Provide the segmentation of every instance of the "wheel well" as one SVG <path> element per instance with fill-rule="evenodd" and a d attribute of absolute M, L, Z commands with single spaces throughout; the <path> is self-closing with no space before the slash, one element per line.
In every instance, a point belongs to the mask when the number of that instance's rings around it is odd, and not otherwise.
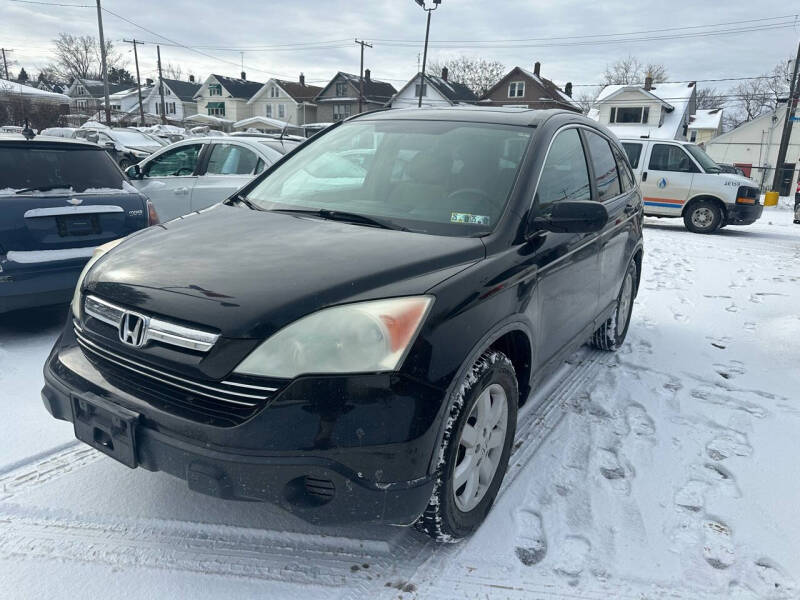
<path fill-rule="evenodd" d="M 638 294 L 639 285 L 642 278 L 643 249 L 639 248 L 635 254 L 633 259 L 636 264 L 637 269 L 636 284 L 636 293 Z"/>
<path fill-rule="evenodd" d="M 529 384 L 531 368 L 532 354 L 530 341 L 527 335 L 521 330 L 513 330 L 505 334 L 496 340 L 491 344 L 490 349 L 496 350 L 504 353 L 511 361 L 514 366 L 518 383 L 518 387 L 520 395 L 519 400 L 519 405 L 523 405 L 529 394 L 530 390 Z"/>
<path fill-rule="evenodd" d="M 685 215 L 690 206 L 700 201 L 710 201 L 718 205 L 722 213 L 723 219 L 727 219 L 727 209 L 725 203 L 720 199 L 714 196 L 706 195 L 702 196 L 697 196 L 692 198 L 685 204 L 682 212 L 682 216 Z"/>

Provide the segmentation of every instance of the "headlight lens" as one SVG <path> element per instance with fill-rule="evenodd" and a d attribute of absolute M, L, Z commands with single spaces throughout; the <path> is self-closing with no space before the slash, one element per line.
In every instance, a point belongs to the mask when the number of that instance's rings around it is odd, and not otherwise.
<path fill-rule="evenodd" d="M 139 158 L 145 158 L 149 156 L 149 153 L 147 152 L 132 150 L 131 153 L 134 157 Z"/>
<path fill-rule="evenodd" d="M 86 275 L 95 263 L 106 253 L 122 242 L 124 238 L 113 240 L 95 248 L 92 256 L 86 264 L 80 274 L 77 281 L 71 305 L 73 314 L 76 318 L 80 319 L 81 315 L 81 287 Z"/>
<path fill-rule="evenodd" d="M 431 296 L 416 296 L 349 304 L 322 310 L 302 318 L 279 331 L 253 351 L 236 369 L 236 373 L 279 378 L 291 378 L 308 373 L 345 373 L 391 371 L 397 369 L 414 340 L 433 302 Z"/>

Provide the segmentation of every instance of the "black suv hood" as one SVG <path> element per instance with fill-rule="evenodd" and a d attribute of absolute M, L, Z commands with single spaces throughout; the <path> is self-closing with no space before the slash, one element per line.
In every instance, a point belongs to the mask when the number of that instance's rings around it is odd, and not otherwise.
<path fill-rule="evenodd" d="M 265 338 L 287 324 L 322 307 L 353 301 L 421 293 L 486 255 L 481 239 L 427 235 L 328 221 L 312 217 L 257 211 L 219 204 L 210 210 L 192 214 L 141 232 L 114 249 L 91 270 L 85 284 L 88 291 L 128 307 L 175 320 L 217 330 L 229 338 Z"/>

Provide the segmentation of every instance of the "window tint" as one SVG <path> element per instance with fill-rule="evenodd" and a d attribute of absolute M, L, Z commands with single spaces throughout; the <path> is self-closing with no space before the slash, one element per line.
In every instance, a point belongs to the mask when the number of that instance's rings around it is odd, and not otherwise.
<path fill-rule="evenodd" d="M 616 159 L 617 167 L 620 177 L 620 181 L 623 193 L 629 191 L 635 188 L 635 179 L 632 172 L 625 159 L 623 152 L 619 150 L 616 146 L 612 145 L 612 150 Z"/>
<path fill-rule="evenodd" d="M 229 144 L 214 144 L 209 159 L 206 174 L 213 175 L 248 175 L 254 173 L 258 159 L 254 152 L 246 148 L 237 145 Z"/>
<path fill-rule="evenodd" d="M 168 151 L 154 159 L 145 166 L 145 176 L 152 177 L 179 176 L 185 176 L 192 175 L 195 169 L 202 144 L 191 144 L 193 145 L 182 146 Z"/>
<path fill-rule="evenodd" d="M 665 144 L 655 144 L 652 150 L 649 165 L 650 170 L 682 172 L 692 173 L 697 172 L 697 168 L 686 153 L 680 146 Z"/>
<path fill-rule="evenodd" d="M 612 152 L 609 142 L 601 136 L 589 131 L 585 131 L 594 170 L 595 180 L 598 193 L 598 200 L 603 201 L 618 196 L 621 192 L 618 172 L 615 159 Z"/>
<path fill-rule="evenodd" d="M 123 189 L 123 175 L 106 152 L 98 149 L 66 149 L 24 148 L 16 144 L 11 147 L 0 148 L 0 190 L 10 188 L 15 190 L 39 186 L 55 186 L 69 188 L 78 193 L 91 189 L 106 188 Z"/>
<path fill-rule="evenodd" d="M 578 131 L 574 129 L 569 129 L 557 135 L 550 148 L 537 188 L 536 194 L 537 210 L 538 214 L 547 214 L 552 203 L 565 200 L 577 201 L 591 199 L 589 175 L 584 152 Z"/>
<path fill-rule="evenodd" d="M 622 145 L 628 157 L 629 162 L 634 169 L 638 167 L 642 151 L 642 144 L 635 143 L 631 143 L 623 142 Z"/>

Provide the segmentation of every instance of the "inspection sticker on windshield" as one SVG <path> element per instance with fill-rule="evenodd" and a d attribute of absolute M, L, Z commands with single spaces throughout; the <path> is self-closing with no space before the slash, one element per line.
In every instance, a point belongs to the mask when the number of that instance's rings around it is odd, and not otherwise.
<path fill-rule="evenodd" d="M 451 212 L 450 222 L 455 223 L 464 223 L 471 224 L 490 225 L 490 217 L 483 215 L 477 215 L 466 213 Z"/>

